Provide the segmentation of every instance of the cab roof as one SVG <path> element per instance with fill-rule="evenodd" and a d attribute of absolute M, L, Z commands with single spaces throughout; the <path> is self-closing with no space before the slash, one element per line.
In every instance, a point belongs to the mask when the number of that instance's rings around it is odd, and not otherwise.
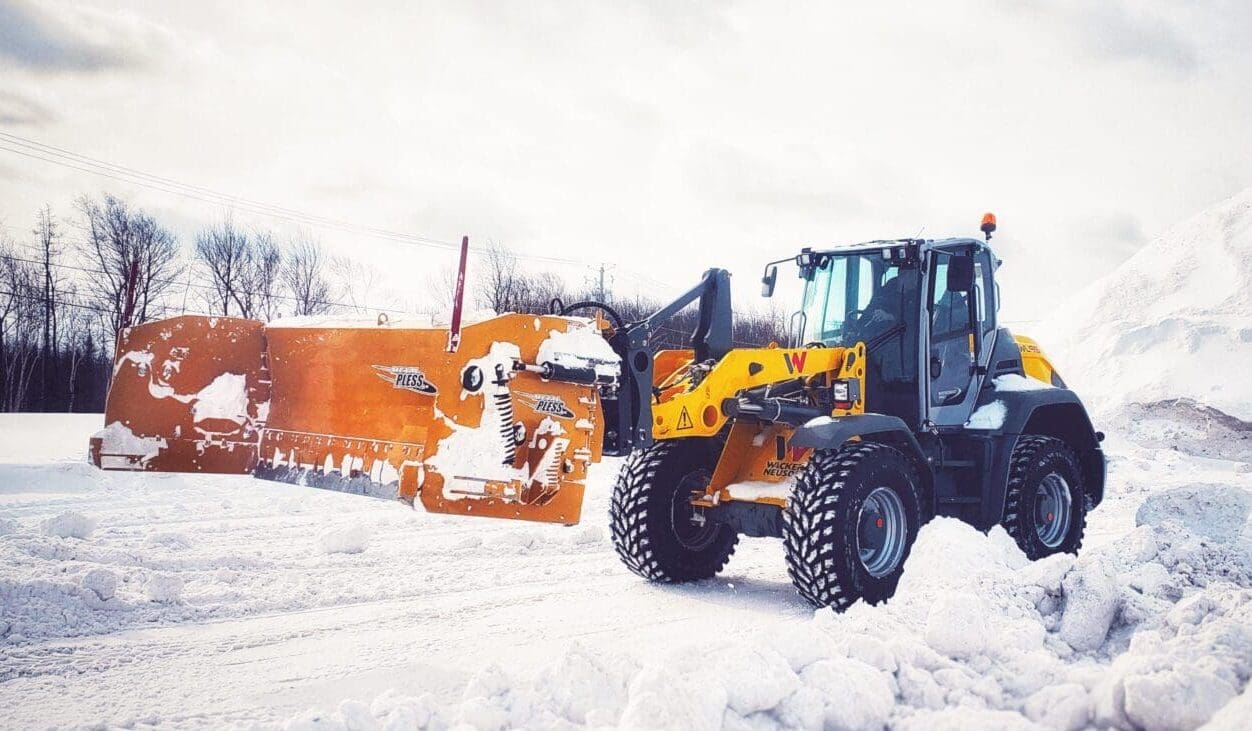
<path fill-rule="evenodd" d="M 877 240 L 846 244 L 837 244 L 832 246 L 814 247 L 809 249 L 812 253 L 819 254 L 859 253 L 868 250 L 883 249 L 900 246 L 916 246 L 919 254 L 933 249 L 947 250 L 969 246 L 973 246 L 981 248 L 989 248 L 988 244 L 982 240 L 968 237 L 954 237 L 941 239 L 911 239 Z"/>

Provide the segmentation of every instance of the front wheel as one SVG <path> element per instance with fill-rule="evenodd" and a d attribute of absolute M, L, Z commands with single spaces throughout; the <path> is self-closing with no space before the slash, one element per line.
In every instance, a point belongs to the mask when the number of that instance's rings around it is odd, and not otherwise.
<path fill-rule="evenodd" d="M 1036 435 L 1022 435 L 1012 451 L 1003 522 L 1004 527 L 1031 561 L 1060 552 L 1076 553 L 1080 547 L 1085 529 L 1087 507 L 1082 472 L 1073 450 L 1064 442 L 1055 438 Z"/>
<path fill-rule="evenodd" d="M 610 504 L 610 524 L 614 546 L 623 563 L 634 573 L 654 582 L 683 582 L 711 578 L 725 566 L 738 540 L 736 532 L 728 526 L 710 521 L 690 503 L 692 495 L 703 494 L 710 481 L 719 453 L 720 441 L 690 438 L 656 443 L 650 447 L 634 451 L 624 463 L 615 483 Z"/>
<path fill-rule="evenodd" d="M 910 459 L 891 445 L 861 442 L 815 453 L 797 481 L 784 515 L 784 542 L 788 571 L 799 594 L 816 606 L 830 606 L 841 612 L 860 598 L 874 605 L 893 595 L 923 516 L 917 473 Z"/>

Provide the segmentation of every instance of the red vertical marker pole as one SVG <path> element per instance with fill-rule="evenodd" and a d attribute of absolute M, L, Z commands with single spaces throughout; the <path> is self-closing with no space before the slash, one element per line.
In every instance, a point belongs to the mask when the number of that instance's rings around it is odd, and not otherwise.
<path fill-rule="evenodd" d="M 463 236 L 461 244 L 458 271 L 449 331 L 447 347 L 447 352 L 454 353 L 458 350 L 461 338 L 461 327 L 465 277 L 469 242 L 467 236 Z"/>

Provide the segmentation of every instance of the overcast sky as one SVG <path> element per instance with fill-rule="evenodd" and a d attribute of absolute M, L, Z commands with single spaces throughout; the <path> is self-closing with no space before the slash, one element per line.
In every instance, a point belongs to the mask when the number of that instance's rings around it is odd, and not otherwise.
<path fill-rule="evenodd" d="M 1128 256 L 1164 227 L 1252 184 L 1252 5 L 1245 0 L 1177 2 L 1068 1 L 871 3 L 683 2 L 375 2 L 347 3 L 37 2 L 0 0 L 0 130 L 185 183 L 340 220 L 442 240 L 497 240 L 523 253 L 614 264 L 617 288 L 661 291 L 692 282 L 710 265 L 733 270 L 739 304 L 757 306 L 760 264 L 811 245 L 884 237 L 974 235 L 984 210 L 997 212 L 1006 319 L 1030 319 Z M 45 201 L 65 215 L 76 193 L 112 191 L 153 212 L 189 237 L 196 227 L 223 215 L 221 206 L 115 181 L 0 150 L 0 218 L 11 235 L 22 238 Z M 310 227 L 330 247 L 374 262 L 396 287 L 424 288 L 428 272 L 448 265 L 452 253 Z M 591 269 L 531 261 L 578 280 Z M 236 214 L 242 220 L 291 228 L 283 222 Z"/>

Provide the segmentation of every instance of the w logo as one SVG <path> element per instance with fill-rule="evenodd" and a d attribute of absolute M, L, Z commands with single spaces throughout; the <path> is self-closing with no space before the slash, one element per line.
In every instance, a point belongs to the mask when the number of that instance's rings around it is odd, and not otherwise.
<path fill-rule="evenodd" d="M 805 363 L 807 356 L 807 350 L 783 353 L 784 360 L 789 373 L 802 373 L 804 368 Z"/>

